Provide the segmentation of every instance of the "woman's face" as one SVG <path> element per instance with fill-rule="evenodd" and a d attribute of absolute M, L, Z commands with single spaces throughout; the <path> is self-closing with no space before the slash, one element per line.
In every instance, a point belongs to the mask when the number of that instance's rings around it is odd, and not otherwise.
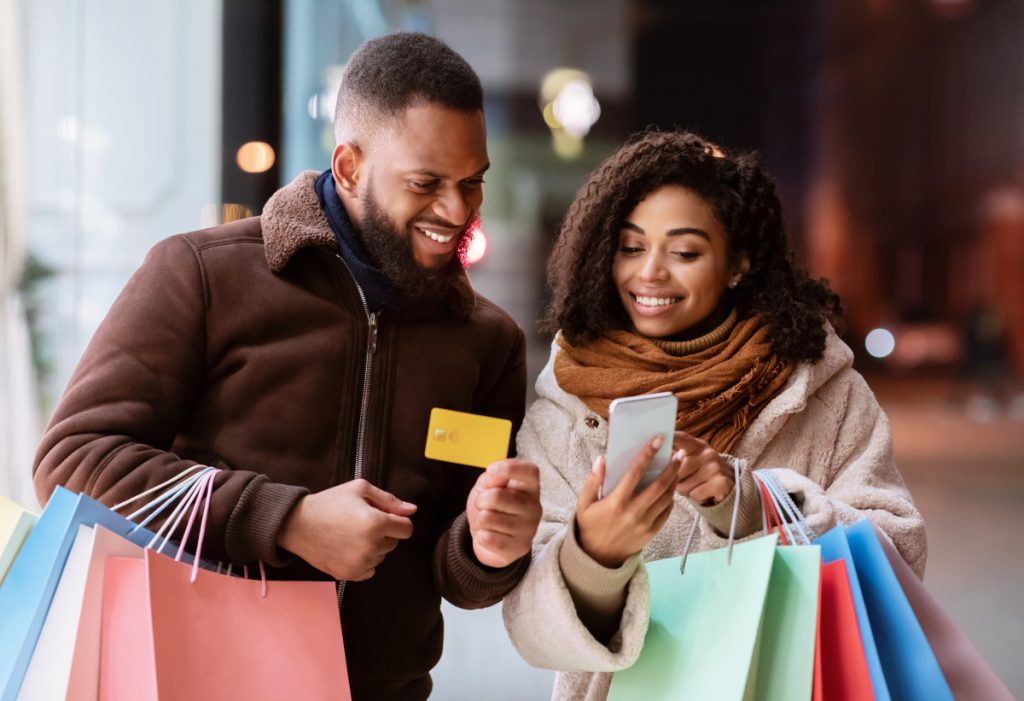
<path fill-rule="evenodd" d="M 729 261 L 727 233 L 709 203 L 684 187 L 669 185 L 650 192 L 626 218 L 619 235 L 619 245 L 613 261 L 612 275 L 622 303 L 634 327 L 643 335 L 660 338 L 709 331 L 704 325 L 715 320 L 711 318 L 719 304 L 730 281 L 738 276 Z"/>

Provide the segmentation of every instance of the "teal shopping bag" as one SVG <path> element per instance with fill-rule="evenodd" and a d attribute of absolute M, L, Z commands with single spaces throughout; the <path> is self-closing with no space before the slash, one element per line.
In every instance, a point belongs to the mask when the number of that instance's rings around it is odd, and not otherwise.
<path fill-rule="evenodd" d="M 917 701 L 953 701 L 953 697 L 942 670 L 880 543 L 871 522 L 865 519 L 846 527 L 845 532 L 862 591 L 863 598 L 890 693 L 894 699 Z"/>
<path fill-rule="evenodd" d="M 155 535 L 89 497 L 57 487 L 34 527 L 26 539 L 0 587 L 0 701 L 15 701 L 70 549 L 80 525 L 92 526 L 100 525 L 140 546 L 149 545 Z"/>
<path fill-rule="evenodd" d="M 775 559 L 777 534 L 733 545 L 730 563 L 725 548 L 688 555 L 684 573 L 680 575 L 680 557 L 661 560 L 646 564 L 650 585 L 650 622 L 640 658 L 632 667 L 614 674 L 608 701 L 657 701 L 661 699 L 713 699 L 726 701 L 743 699 L 758 640 L 766 597 Z"/>
<path fill-rule="evenodd" d="M 814 663 L 818 614 L 821 561 L 820 546 L 783 546 L 776 549 L 765 605 L 754 665 L 751 669 L 752 681 L 748 681 L 748 689 L 753 689 L 753 699 L 770 701 L 781 699 L 796 701 L 810 701 L 812 694 Z"/>

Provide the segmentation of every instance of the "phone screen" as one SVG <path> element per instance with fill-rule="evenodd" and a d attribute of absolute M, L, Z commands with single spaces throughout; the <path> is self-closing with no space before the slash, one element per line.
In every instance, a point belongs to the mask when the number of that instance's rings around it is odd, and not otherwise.
<path fill-rule="evenodd" d="M 611 404 L 609 414 L 609 436 L 606 457 L 606 473 L 602 491 L 605 496 L 617 486 L 628 470 L 630 465 L 645 445 L 657 435 L 662 435 L 663 443 L 638 485 L 638 490 L 650 484 L 667 465 L 671 455 L 678 400 L 671 392 L 661 393 L 616 399 Z"/>

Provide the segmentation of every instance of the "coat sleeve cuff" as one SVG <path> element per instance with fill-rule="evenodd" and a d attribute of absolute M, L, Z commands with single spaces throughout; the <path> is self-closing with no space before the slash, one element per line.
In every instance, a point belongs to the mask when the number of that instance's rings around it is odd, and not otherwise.
<path fill-rule="evenodd" d="M 229 555 L 234 562 L 245 563 L 261 560 L 268 566 L 281 567 L 292 561 L 295 556 L 277 545 L 278 537 L 285 521 L 299 500 L 310 492 L 306 488 L 272 482 L 264 475 L 259 475 L 247 485 L 230 516 L 226 530 L 226 544 Z"/>
<path fill-rule="evenodd" d="M 617 568 L 607 568 L 594 560 L 580 547 L 575 534 L 575 521 L 566 526 L 566 534 L 559 552 L 559 564 L 566 585 L 581 614 L 581 619 L 618 618 L 626 598 L 626 588 L 642 561 L 639 553 L 630 558 Z"/>
<path fill-rule="evenodd" d="M 454 520 L 447 533 L 448 545 L 444 563 L 447 570 L 449 584 L 454 590 L 449 598 L 454 605 L 466 608 L 486 607 L 498 602 L 520 582 L 530 563 L 529 554 L 503 568 L 488 567 L 478 562 L 472 550 L 472 539 L 467 516 L 464 511 Z"/>
<path fill-rule="evenodd" d="M 747 461 L 727 455 L 722 455 L 733 464 L 740 464 L 740 506 L 737 518 L 735 538 L 742 539 L 757 532 L 762 528 L 761 507 L 761 497 Z M 695 509 L 715 531 L 723 537 L 727 537 L 729 533 L 736 496 L 735 486 L 728 496 L 720 503 L 710 506 L 704 506 L 694 503 Z"/>

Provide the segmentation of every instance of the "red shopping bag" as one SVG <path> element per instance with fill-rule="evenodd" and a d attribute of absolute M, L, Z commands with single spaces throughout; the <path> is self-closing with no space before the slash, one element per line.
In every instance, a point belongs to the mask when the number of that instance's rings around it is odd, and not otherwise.
<path fill-rule="evenodd" d="M 862 644 L 845 562 L 839 560 L 822 565 L 821 580 L 821 601 L 819 609 L 819 628 L 818 651 L 820 666 L 816 667 L 815 700 L 842 701 L 871 701 L 874 697 L 870 676 Z"/>

